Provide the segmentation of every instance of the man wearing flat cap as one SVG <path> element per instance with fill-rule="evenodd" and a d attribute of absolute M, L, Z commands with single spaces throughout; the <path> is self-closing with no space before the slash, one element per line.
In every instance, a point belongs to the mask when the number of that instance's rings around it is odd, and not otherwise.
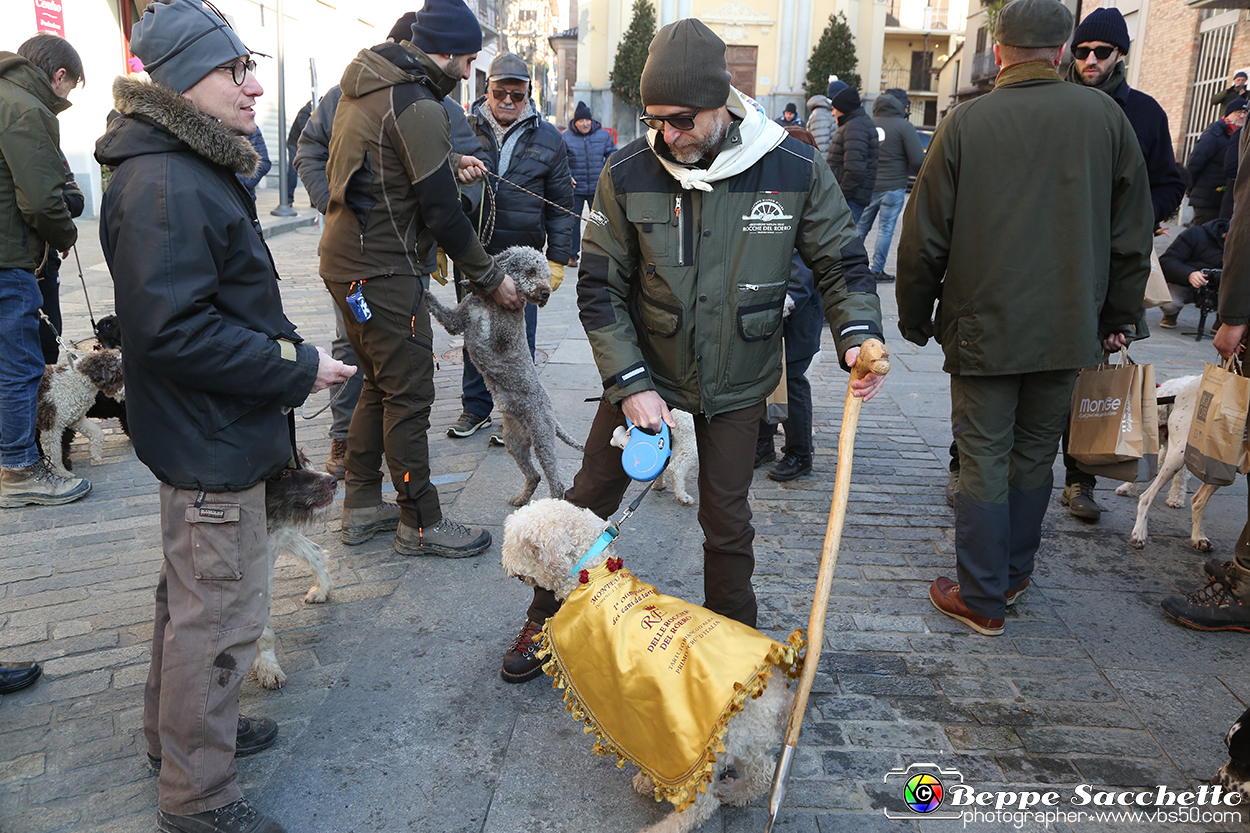
<path fill-rule="evenodd" d="M 248 49 L 224 20 L 197 0 L 174 0 L 149 5 L 131 33 L 131 49 L 144 63 L 152 82 L 119 77 L 113 86 L 118 116 L 97 144 L 96 159 L 116 169 L 103 201 L 99 236 L 115 285 L 116 310 L 123 338 L 128 413 L 136 454 L 159 479 L 163 559 L 157 590 L 151 664 L 144 696 L 143 728 L 150 765 L 159 770 L 158 830 L 176 833 L 223 831 L 278 833 L 283 827 L 251 807 L 240 791 L 234 758 L 263 750 L 277 738 L 276 722 L 239 716 L 239 690 L 268 616 L 270 569 L 267 550 L 265 482 L 297 464 L 291 411 L 310 394 L 347 379 L 355 371 L 301 340 L 283 312 L 273 260 L 262 238 L 253 201 L 236 175 L 254 172 L 259 160 L 247 138 L 256 128 L 253 104 L 262 93 Z"/>
<path fill-rule="evenodd" d="M 606 518 L 615 512 L 631 480 L 622 468 L 620 452 L 608 446 L 614 430 L 628 419 L 648 431 L 673 422 L 670 407 L 694 413 L 699 463 L 699 521 L 704 533 L 704 605 L 715 612 L 754 627 L 758 608 L 752 586 L 754 533 L 748 499 L 760 419 L 781 375 L 783 310 L 794 250 L 811 267 L 843 368 L 853 365 L 864 340 L 881 337 L 880 309 L 865 252 L 831 171 L 812 147 L 789 136 L 756 102 L 731 87 L 723 41 L 698 19 L 683 19 L 663 27 L 652 41 L 640 85 L 648 134 L 614 153 L 599 178 L 593 207 L 607 218 L 607 226 L 589 225 L 584 241 L 577 288 L 580 313 L 603 382 L 604 394 L 587 440 L 581 468 L 565 498 Z M 525 625 L 504 658 L 503 679 L 518 683 L 542 674 L 532 637 L 558 606 L 551 592 L 537 588 Z M 853 384 L 856 395 L 870 399 L 885 379 L 871 375 Z"/>
<path fill-rule="evenodd" d="M 993 92 L 955 108 L 937 128 L 904 215 L 897 288 L 900 330 L 907 339 L 923 346 L 933 336 L 941 343 L 951 381 L 951 417 L 961 467 L 955 499 L 957 582 L 941 576 L 930 586 L 930 601 L 940 611 L 989 636 L 1004 632 L 1005 611 L 1028 587 L 1051 492 L 1053 464 L 1078 369 L 1102 362 L 1103 351 L 1120 349 L 1142 314 L 1153 223 L 1148 175 L 1133 127 L 1116 101 L 1098 90 L 1063 82 L 1056 70 L 1073 22 L 1071 13 L 1056 0 L 1016 0 L 1003 8 L 996 23 L 994 52 L 1000 69 Z"/>

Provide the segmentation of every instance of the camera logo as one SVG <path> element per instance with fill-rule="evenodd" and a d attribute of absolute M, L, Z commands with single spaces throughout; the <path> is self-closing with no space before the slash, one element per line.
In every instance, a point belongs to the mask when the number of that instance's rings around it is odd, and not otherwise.
<path fill-rule="evenodd" d="M 906 767 L 892 770 L 884 776 L 884 782 L 896 788 L 905 812 L 898 812 L 887 806 L 883 811 L 886 817 L 892 819 L 914 819 L 916 814 L 924 815 L 928 819 L 958 819 L 961 815 L 956 811 L 941 812 L 943 800 L 947 793 L 947 785 L 963 782 L 963 776 L 958 770 L 943 768 L 934 763 L 914 763 Z"/>

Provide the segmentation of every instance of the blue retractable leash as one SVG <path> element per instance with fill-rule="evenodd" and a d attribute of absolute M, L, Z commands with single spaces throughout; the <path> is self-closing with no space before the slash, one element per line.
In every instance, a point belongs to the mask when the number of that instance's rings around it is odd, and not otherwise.
<path fill-rule="evenodd" d="M 667 424 L 662 422 L 660 430 L 653 433 L 635 425 L 626 417 L 626 426 L 617 428 L 613 434 L 611 444 L 622 449 L 622 465 L 626 473 L 633 479 L 647 484 L 625 511 L 619 522 L 610 524 L 586 553 L 572 569 L 571 574 L 575 576 L 619 537 L 620 527 L 636 510 L 650 489 L 650 484 L 663 473 L 671 458 L 671 435 Z"/>

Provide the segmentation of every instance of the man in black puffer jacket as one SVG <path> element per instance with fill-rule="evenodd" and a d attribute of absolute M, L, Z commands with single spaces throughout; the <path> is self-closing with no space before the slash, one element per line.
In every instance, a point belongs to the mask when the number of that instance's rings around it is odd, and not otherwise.
<path fill-rule="evenodd" d="M 1195 303 L 1198 290 L 1209 282 L 1202 269 L 1223 269 L 1225 239 L 1229 226 L 1229 219 L 1218 218 L 1200 226 L 1194 226 L 1184 231 L 1160 257 L 1160 262 L 1173 302 L 1162 307 L 1163 315 L 1161 326 L 1165 328 L 1174 328 L 1177 323 L 1177 316 L 1186 303 Z"/>
<path fill-rule="evenodd" d="M 1188 192 L 1194 215 L 1191 226 L 1198 226 L 1218 217 L 1221 209 L 1222 192 L 1225 187 L 1224 157 L 1232 133 L 1245 122 L 1247 101 L 1243 98 L 1236 98 L 1225 107 L 1224 117 L 1209 125 L 1193 147 L 1186 165 L 1190 185 Z"/>
<path fill-rule="evenodd" d="M 854 221 L 858 223 L 863 210 L 871 201 L 877 175 L 879 143 L 876 127 L 861 105 L 860 96 L 854 88 L 847 87 L 836 93 L 832 100 L 832 111 L 838 123 L 827 157 L 828 162 L 848 204 Z"/>
<path fill-rule="evenodd" d="M 904 90 L 895 87 L 877 98 L 873 107 L 873 119 L 880 138 L 879 163 L 875 186 L 870 202 L 857 223 L 857 231 L 864 240 L 875 221 L 880 216 L 880 221 L 871 266 L 874 278 L 879 282 L 893 281 L 895 277 L 885 272 L 885 265 L 897 220 L 905 203 L 908 177 L 918 171 L 924 160 L 924 153 L 916 128 L 907 118 L 908 98 Z"/>
<path fill-rule="evenodd" d="M 496 254 L 512 246 L 526 246 L 547 252 L 553 292 L 563 279 L 563 269 L 573 255 L 573 192 L 564 139 L 556 128 L 542 119 L 530 97 L 529 68 L 519 56 L 503 52 L 491 62 L 488 77 L 488 93 L 473 104 L 469 119 L 483 150 L 475 155 L 493 171 L 513 185 L 495 180 L 488 182 L 495 199 L 493 234 L 479 225 L 487 253 Z M 493 400 L 481 376 L 465 354 L 462 384 L 462 415 L 448 431 L 450 437 L 466 437 L 490 423 Z M 537 308 L 529 303 L 525 307 L 526 332 L 531 356 L 535 351 Z M 490 442 L 502 446 L 502 432 L 494 432 Z"/>

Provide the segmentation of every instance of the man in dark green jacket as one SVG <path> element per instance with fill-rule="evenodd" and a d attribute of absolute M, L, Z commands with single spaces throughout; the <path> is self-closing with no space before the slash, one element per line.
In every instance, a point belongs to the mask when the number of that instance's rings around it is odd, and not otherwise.
<path fill-rule="evenodd" d="M 758 428 L 767 395 L 777 387 L 781 377 L 783 312 L 794 249 L 812 270 L 841 362 L 852 365 L 864 340 L 881 335 L 880 310 L 865 252 L 833 175 L 812 147 L 788 136 L 755 102 L 730 87 L 723 42 L 697 19 L 683 19 L 663 27 L 652 42 L 640 84 L 648 134 L 614 153 L 600 177 L 593 207 L 607 218 L 607 227 L 588 226 L 577 285 L 580 314 L 606 391 L 585 445 L 584 462 L 565 498 L 606 518 L 615 512 L 630 481 L 609 442 L 616 427 L 628 420 L 651 431 L 673 423 L 670 407 L 693 412 L 700 460 L 698 519 L 704 533 L 704 605 L 711 610 L 754 627 L 758 607 L 752 587 L 754 533 L 748 500 Z M 559 606 L 550 591 L 537 589 L 524 627 L 505 656 L 502 677 L 519 683 L 542 673 L 532 636 Z M 867 400 L 885 379 L 870 375 L 853 387 Z"/>
<path fill-rule="evenodd" d="M 921 346 L 935 335 L 945 351 L 945 370 L 951 374 L 952 426 L 960 454 L 960 485 L 955 500 L 958 583 L 939 577 L 929 590 L 935 608 L 987 635 L 1003 633 L 1005 608 L 1027 587 L 1051 490 L 1052 467 L 1078 369 L 1101 362 L 1104 350 L 1117 349 L 1142 315 L 1153 222 L 1148 175 L 1132 126 L 1115 100 L 1095 90 L 1063 82 L 1055 70 L 1072 27 L 1072 14 L 1056 0 L 1014 0 L 998 15 L 994 50 L 1001 69 L 993 92 L 954 109 L 938 127 L 904 215 L 897 290 L 901 331 Z"/>
<path fill-rule="evenodd" d="M 84 478 L 58 475 L 37 449 L 35 428 L 37 392 L 45 366 L 40 346 L 38 313 L 43 300 L 34 272 L 44 258 L 45 243 L 63 252 L 76 242 L 77 231 L 63 197 L 66 175 L 59 151 L 59 130 L 56 115 L 70 106 L 66 97 L 83 77 L 82 63 L 74 49 L 62 38 L 41 33 L 20 48 L 32 58 L 0 51 L 0 507 L 65 504 L 85 496 L 92 486 Z"/>

